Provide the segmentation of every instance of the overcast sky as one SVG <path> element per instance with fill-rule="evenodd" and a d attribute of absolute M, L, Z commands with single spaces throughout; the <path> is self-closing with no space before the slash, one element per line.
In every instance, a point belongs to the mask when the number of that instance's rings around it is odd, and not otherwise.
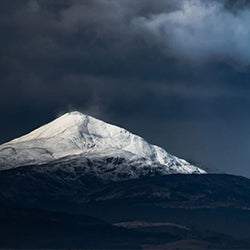
<path fill-rule="evenodd" d="M 0 144 L 24 134 L 52 120 L 65 112 L 77 110 L 125 128 L 164 148 L 169 152 L 192 162 L 211 171 L 224 172 L 250 177 L 250 6 L 247 1 L 165 0 L 79 0 L 1 0 L 0 5 L 0 111 L 1 115 L 0 128 Z"/>

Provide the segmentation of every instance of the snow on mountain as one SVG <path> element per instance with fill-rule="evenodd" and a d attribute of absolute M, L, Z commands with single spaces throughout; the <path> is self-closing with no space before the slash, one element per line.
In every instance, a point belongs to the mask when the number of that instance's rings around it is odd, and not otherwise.
<path fill-rule="evenodd" d="M 0 146 L 0 170 L 3 170 L 23 166 L 48 164 L 59 167 L 66 164 L 68 166 L 84 166 L 88 161 L 86 172 L 101 176 L 106 176 L 106 179 L 111 178 L 117 181 L 119 174 L 125 173 L 128 178 L 135 178 L 153 171 L 154 173 L 161 174 L 182 173 L 186 174 L 195 173 L 206 173 L 205 171 L 190 164 L 184 160 L 167 153 L 164 149 L 150 144 L 142 138 L 122 128 L 104 122 L 79 112 L 70 112 L 22 137 L 13 140 Z M 110 172 L 110 175 L 104 173 Z M 110 162 L 106 161 L 111 158 Z M 92 164 L 88 164 L 91 160 Z"/>

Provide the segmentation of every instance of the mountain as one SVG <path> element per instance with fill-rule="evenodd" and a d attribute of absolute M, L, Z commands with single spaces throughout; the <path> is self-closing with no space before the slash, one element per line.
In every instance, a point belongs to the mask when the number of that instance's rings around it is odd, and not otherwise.
<path fill-rule="evenodd" d="M 184 160 L 167 153 L 164 149 L 150 144 L 140 137 L 118 127 L 77 112 L 70 112 L 24 136 L 11 141 L 0 146 L 0 235 L 0 248 L 39 248 L 124 249 L 250 249 L 250 229 L 249 225 L 250 215 L 250 180 L 244 177 L 221 174 L 208 174 L 203 170 L 193 166 Z"/>
<path fill-rule="evenodd" d="M 124 129 L 104 122 L 76 111 L 67 113 L 55 120 L 19 138 L 15 139 L 0 146 L 0 171 L 25 166 L 39 166 L 45 169 L 48 165 L 54 169 L 60 168 L 66 169 L 70 172 L 80 171 L 89 175 L 96 176 L 106 181 L 115 180 L 133 179 L 142 176 L 148 176 L 172 174 L 176 173 L 187 174 L 203 174 L 207 172 L 190 164 L 186 161 L 170 154 L 163 149 L 157 146 L 149 144 L 146 140 Z"/>

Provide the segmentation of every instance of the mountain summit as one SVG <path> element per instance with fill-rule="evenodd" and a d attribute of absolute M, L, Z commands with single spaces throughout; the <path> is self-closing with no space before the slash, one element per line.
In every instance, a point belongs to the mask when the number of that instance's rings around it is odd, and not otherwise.
<path fill-rule="evenodd" d="M 147 175 L 181 173 L 185 174 L 198 173 L 206 173 L 205 171 L 190 164 L 184 160 L 174 156 L 168 153 L 163 149 L 157 146 L 149 144 L 146 140 L 120 127 L 109 124 L 97 119 L 76 111 L 68 113 L 20 138 L 15 139 L 0 146 L 0 170 L 32 165 L 54 165 L 67 164 L 67 166 L 87 166 L 88 172 L 98 176 L 106 176 L 106 180 L 110 178 L 115 180 L 119 179 L 118 176 L 122 176 L 127 179 L 132 178 L 136 178 L 142 175 Z"/>

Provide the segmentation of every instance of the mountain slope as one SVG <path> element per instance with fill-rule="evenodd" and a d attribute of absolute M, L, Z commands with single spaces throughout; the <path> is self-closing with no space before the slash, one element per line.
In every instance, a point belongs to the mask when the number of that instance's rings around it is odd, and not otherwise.
<path fill-rule="evenodd" d="M 2 171 L 0 171 L 0 202 L 7 202 L 11 204 L 19 204 L 24 206 L 50 208 L 54 206 L 61 208 L 68 205 L 73 207 L 87 203 L 98 202 L 113 203 L 107 207 L 111 207 L 116 203 L 122 206 L 128 206 L 124 204 L 148 204 L 167 207 L 190 208 L 236 207 L 246 209 L 250 209 L 250 180 L 242 177 L 218 174 L 192 175 L 175 174 L 171 175 L 147 177 L 143 177 L 135 179 L 125 180 L 119 182 L 115 181 L 103 182 L 103 180 L 78 169 L 70 171 L 66 168 L 54 168 L 46 165 L 46 170 L 36 166 L 28 166 Z"/>
<path fill-rule="evenodd" d="M 248 249 L 250 244 L 249 240 L 240 238 L 240 240 L 228 235 L 209 230 L 202 230 L 180 224 L 164 222 L 155 222 L 135 221 L 116 223 L 108 223 L 94 217 L 87 216 L 83 214 L 76 214 L 18 207 L 8 206 L 0 203 L 0 247 L 4 249 L 67 249 L 71 248 L 78 249 Z"/>
<path fill-rule="evenodd" d="M 136 234 L 125 229 L 116 227 L 97 218 L 91 217 L 81 214 L 77 215 L 68 213 L 54 212 L 44 210 L 7 206 L 0 203 L 0 235 L 0 249 L 72 249 L 70 248 L 78 249 L 140 249 L 135 239 L 138 238 L 138 233 Z M 130 239 L 132 235 L 133 240 Z"/>
<path fill-rule="evenodd" d="M 234 245 L 229 239 L 208 234 L 207 229 L 220 233 L 226 233 L 236 237 L 245 238 L 249 236 L 250 200 L 250 180 L 243 177 L 217 174 L 191 175 L 175 174 L 171 175 L 147 177 L 117 182 L 104 182 L 92 175 L 87 175 L 77 167 L 55 167 L 48 165 L 42 166 L 27 166 L 0 171 L 0 204 L 13 207 L 25 207 L 65 212 L 75 214 L 81 213 L 114 223 L 140 221 L 149 223 L 153 222 L 162 223 L 173 223 L 191 228 L 196 227 L 198 235 L 194 235 L 192 230 L 190 236 L 186 235 L 187 231 L 177 232 L 177 239 L 205 239 L 212 243 L 222 244 L 222 247 L 211 247 L 215 249 L 222 248 L 228 249 Z M 22 235 L 30 235 L 30 232 L 36 232 L 35 238 L 42 239 L 40 221 L 34 222 L 33 218 L 25 219 L 21 223 L 19 230 L 21 237 L 19 241 L 15 240 L 14 242 L 31 242 Z M 153 244 L 160 244 L 158 236 L 166 242 L 176 240 L 173 229 L 150 228 L 149 238 L 156 237 Z M 9 235 L 13 236 L 19 222 L 4 212 L 1 223 L 0 229 L 5 232 L 9 227 Z M 45 221 L 46 228 L 42 227 L 42 232 L 46 232 L 52 227 L 53 241 L 61 243 L 58 239 L 65 238 L 65 234 L 54 235 L 63 225 L 58 224 L 54 226 L 47 220 L 42 219 L 42 225 Z M 98 235 L 89 232 L 89 227 L 81 228 L 77 232 L 78 248 L 87 243 L 82 240 L 81 232 L 85 237 L 86 231 L 92 237 L 89 242 L 94 242 Z M 0 243 L 0 247 L 6 246 L 17 248 L 4 238 Z M 70 227 L 66 225 L 67 232 L 75 232 L 75 220 L 73 220 Z M 246 249 L 250 242 L 245 242 L 240 239 L 240 249 Z M 93 232 L 99 231 L 99 226 L 93 226 Z M 50 241 L 50 236 L 45 235 L 46 242 Z M 117 235 L 119 244 L 124 241 Z M 27 228 L 28 232 L 23 234 L 23 228 Z M 113 230 L 108 237 L 113 239 Z M 69 242 L 74 235 L 68 235 Z M 61 248 L 68 246 L 60 243 Z M 145 243 L 145 236 L 141 239 Z M 137 234 L 134 239 L 139 239 Z M 100 233 L 104 232 L 102 227 Z M 111 243 L 109 239 L 107 244 Z"/>
<path fill-rule="evenodd" d="M 0 146 L 0 170 L 4 170 L 23 166 L 48 164 L 51 166 L 63 165 L 84 167 L 88 173 L 91 173 L 97 176 L 107 176 L 103 179 L 119 180 L 119 173 L 126 179 L 139 177 L 145 175 L 181 173 L 185 174 L 198 173 L 206 173 L 205 171 L 194 166 L 183 160 L 168 153 L 163 149 L 157 146 L 150 144 L 140 137 L 131 133 L 124 129 L 83 114 L 79 112 L 66 113 L 66 114 L 51 122 L 35 130 L 28 134 L 4 144 Z"/>

